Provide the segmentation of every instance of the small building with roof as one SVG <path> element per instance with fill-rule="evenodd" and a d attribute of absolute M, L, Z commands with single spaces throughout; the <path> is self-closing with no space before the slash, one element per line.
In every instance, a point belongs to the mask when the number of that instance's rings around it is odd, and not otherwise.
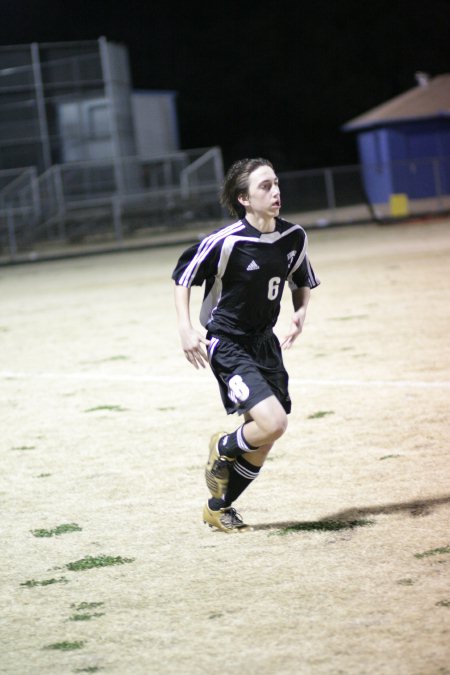
<path fill-rule="evenodd" d="M 387 203 L 393 195 L 404 194 L 410 200 L 421 200 L 450 194 L 450 74 L 444 74 L 431 78 L 425 73 L 416 73 L 416 86 L 402 94 L 347 122 L 343 127 L 343 131 L 356 133 L 365 189 L 368 200 L 372 205 Z"/>

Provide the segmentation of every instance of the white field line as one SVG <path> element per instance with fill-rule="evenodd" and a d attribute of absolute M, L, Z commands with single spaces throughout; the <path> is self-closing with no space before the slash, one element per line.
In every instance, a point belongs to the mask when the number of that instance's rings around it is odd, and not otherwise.
<path fill-rule="evenodd" d="M 192 385 L 194 379 L 196 385 L 203 383 L 209 385 L 211 381 L 210 377 L 203 379 L 201 375 L 193 372 L 191 376 L 185 375 L 174 376 L 166 375 L 147 375 L 87 373 L 78 372 L 0 371 L 0 380 L 55 380 L 111 382 L 146 383 L 158 383 L 177 384 L 188 383 Z M 435 389 L 450 389 L 450 381 L 397 380 L 332 379 L 310 378 L 290 378 L 291 384 L 300 385 L 319 386 L 354 387 L 381 387 L 404 388 Z"/>

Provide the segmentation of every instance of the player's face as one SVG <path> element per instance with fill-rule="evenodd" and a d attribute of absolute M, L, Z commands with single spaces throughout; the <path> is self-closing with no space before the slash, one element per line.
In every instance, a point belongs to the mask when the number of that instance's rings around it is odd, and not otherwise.
<path fill-rule="evenodd" d="M 281 206 L 280 190 L 277 176 L 271 167 L 265 165 L 257 168 L 250 174 L 249 179 L 248 193 L 242 199 L 242 204 L 245 206 L 246 210 L 264 218 L 271 218 L 278 216 Z"/>

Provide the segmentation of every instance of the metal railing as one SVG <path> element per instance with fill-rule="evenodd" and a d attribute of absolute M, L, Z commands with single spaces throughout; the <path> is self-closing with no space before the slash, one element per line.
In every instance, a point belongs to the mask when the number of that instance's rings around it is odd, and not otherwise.
<path fill-rule="evenodd" d="M 215 211 L 217 216 L 221 214 L 218 204 L 218 193 L 223 177 L 222 157 L 219 148 L 201 148 L 177 152 L 144 161 L 136 157 L 113 160 L 95 161 L 55 165 L 37 177 L 34 167 L 23 170 L 0 191 L 0 251 L 13 260 L 21 253 L 25 253 L 42 244 L 64 244 L 90 237 L 112 239 L 121 244 L 125 236 L 139 229 L 146 229 L 188 223 L 192 218 L 199 219 Z"/>
<path fill-rule="evenodd" d="M 432 157 L 423 159 L 398 161 L 373 165 L 355 165 L 325 168 L 305 171 L 285 172 L 279 175 L 282 195 L 283 213 L 305 226 L 321 226 L 370 222 L 387 222 L 398 218 L 450 212 L 450 157 Z"/>
<path fill-rule="evenodd" d="M 207 220 L 206 228 L 219 225 L 225 216 L 217 202 L 223 175 L 222 155 L 219 148 L 204 148 L 177 152 L 145 161 L 132 157 L 119 160 L 121 191 L 117 179 L 117 166 L 110 160 L 55 165 L 38 177 L 34 168 L 29 168 L 0 173 L 0 259 L 13 261 L 46 246 L 60 246 L 94 239 L 98 245 L 112 243 L 121 246 L 127 238 L 161 229 L 173 231 Z M 450 212 L 450 157 L 434 158 L 365 166 L 357 165 L 279 173 L 284 217 L 308 227 L 370 222 L 386 222 L 404 217 Z"/>

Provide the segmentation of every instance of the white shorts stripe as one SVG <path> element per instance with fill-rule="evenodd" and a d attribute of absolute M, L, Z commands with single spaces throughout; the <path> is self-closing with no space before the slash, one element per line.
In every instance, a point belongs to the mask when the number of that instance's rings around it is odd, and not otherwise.
<path fill-rule="evenodd" d="M 219 343 L 219 338 L 215 337 L 211 337 L 210 343 L 208 347 L 208 358 L 210 362 L 214 352 L 214 351 Z"/>

